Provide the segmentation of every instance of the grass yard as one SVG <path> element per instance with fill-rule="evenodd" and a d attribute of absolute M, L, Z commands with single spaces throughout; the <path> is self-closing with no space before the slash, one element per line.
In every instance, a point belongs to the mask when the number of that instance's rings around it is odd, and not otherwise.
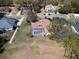
<path fill-rule="evenodd" d="M 15 59 L 13 58 L 18 59 L 66 59 L 64 56 L 64 48 L 60 45 L 62 44 L 58 43 L 55 41 L 50 40 L 46 37 L 40 37 L 42 38 L 37 37 L 32 39 L 36 39 L 34 41 L 28 44 L 28 43 L 23 42 L 18 44 L 14 44 L 8 48 L 2 57 L 2 58 L 7 59 Z"/>

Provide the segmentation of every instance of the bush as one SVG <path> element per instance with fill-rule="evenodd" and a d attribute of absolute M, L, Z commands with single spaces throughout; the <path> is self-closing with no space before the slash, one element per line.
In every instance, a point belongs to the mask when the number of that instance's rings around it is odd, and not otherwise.
<path fill-rule="evenodd" d="M 9 40 L 8 36 L 0 36 L 0 53 L 2 53 L 4 51 L 5 47 L 4 46 Z"/>
<path fill-rule="evenodd" d="M 35 22 L 38 21 L 37 18 L 36 14 L 35 14 L 31 12 L 28 16 L 26 20 L 28 24 L 29 23 L 30 25 L 31 22 Z"/>
<path fill-rule="evenodd" d="M 60 8 L 62 9 L 59 9 L 59 13 L 66 14 L 74 12 L 74 11 L 71 5 L 66 5 Z"/>
<path fill-rule="evenodd" d="M 67 39 L 68 33 L 69 35 L 68 28 L 67 28 L 63 26 L 67 24 L 67 20 L 66 22 L 64 19 L 54 18 L 52 21 L 52 29 L 50 29 L 51 36 L 50 34 L 49 38 L 51 39 L 55 39 L 57 41 L 65 41 L 63 40 Z"/>
<path fill-rule="evenodd" d="M 64 41 L 64 47 L 68 50 L 66 50 L 68 53 L 68 57 L 71 59 L 75 58 L 78 59 L 79 59 L 79 42 L 78 44 L 79 40 L 79 35 L 75 34 L 76 33 L 71 32 L 68 37 L 67 40 Z"/>
<path fill-rule="evenodd" d="M 59 12 L 64 14 L 73 13 L 79 13 L 79 2 L 78 4 L 79 0 L 64 0 L 63 2 L 64 6 L 60 8 L 62 9 L 59 9 Z"/>

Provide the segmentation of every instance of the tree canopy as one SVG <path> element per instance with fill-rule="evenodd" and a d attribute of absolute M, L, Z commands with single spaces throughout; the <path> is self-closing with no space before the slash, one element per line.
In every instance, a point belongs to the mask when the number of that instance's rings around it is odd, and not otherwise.
<path fill-rule="evenodd" d="M 0 0 L 0 6 L 9 6 L 13 5 L 13 0 Z"/>
<path fill-rule="evenodd" d="M 61 12 L 59 13 L 79 13 L 79 2 L 78 4 L 79 0 L 64 0 L 63 4 L 65 5 L 62 7 L 61 8 L 59 11 Z"/>

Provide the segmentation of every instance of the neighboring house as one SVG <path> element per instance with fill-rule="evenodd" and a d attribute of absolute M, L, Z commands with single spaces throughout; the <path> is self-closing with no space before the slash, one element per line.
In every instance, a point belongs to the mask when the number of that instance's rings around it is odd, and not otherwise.
<path fill-rule="evenodd" d="M 50 12 L 57 13 L 57 11 L 58 7 L 56 6 L 52 6 L 54 5 L 50 4 L 45 6 L 45 10 L 46 12 Z"/>
<path fill-rule="evenodd" d="M 69 15 L 65 14 L 60 14 L 58 11 L 59 7 L 58 6 L 54 6 L 51 4 L 49 4 L 45 6 L 45 11 L 43 7 L 41 10 L 41 13 L 38 13 L 36 14 L 38 18 L 43 19 L 48 18 L 49 19 L 53 19 L 55 17 L 59 18 L 68 19 L 70 18 Z"/>
<path fill-rule="evenodd" d="M 49 26 L 50 28 L 51 22 L 47 19 L 42 19 L 36 22 L 32 22 L 31 24 L 32 30 L 32 35 L 35 36 L 45 36 L 49 35 L 48 28 Z"/>
<path fill-rule="evenodd" d="M 49 19 L 53 19 L 55 17 L 60 18 L 67 19 L 71 18 L 67 15 L 65 14 L 56 14 L 49 12 L 47 13 L 37 13 L 37 17 L 41 19 L 48 18 Z"/>
<path fill-rule="evenodd" d="M 4 33 L 4 32 L 13 30 L 14 29 L 17 27 L 17 23 L 18 21 L 16 19 L 10 18 L 3 16 L 5 17 L 0 18 L 0 33 Z"/>
<path fill-rule="evenodd" d="M 46 18 L 52 19 L 56 17 L 58 18 L 69 19 L 69 16 L 65 14 L 58 14 L 50 13 L 46 13 L 45 17 L 46 15 Z"/>
<path fill-rule="evenodd" d="M 71 28 L 72 28 L 75 33 L 79 34 L 79 22 L 72 22 L 74 23 L 70 23 Z"/>

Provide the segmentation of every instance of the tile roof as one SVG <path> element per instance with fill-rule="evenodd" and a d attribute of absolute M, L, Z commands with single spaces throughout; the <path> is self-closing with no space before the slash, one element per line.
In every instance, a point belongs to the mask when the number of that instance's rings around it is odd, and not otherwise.
<path fill-rule="evenodd" d="M 46 27 L 50 25 L 50 21 L 47 19 L 41 19 L 43 20 L 39 20 L 38 22 L 34 22 L 30 23 L 33 25 L 31 25 L 33 30 L 34 27 L 35 28 L 42 27 Z"/>

